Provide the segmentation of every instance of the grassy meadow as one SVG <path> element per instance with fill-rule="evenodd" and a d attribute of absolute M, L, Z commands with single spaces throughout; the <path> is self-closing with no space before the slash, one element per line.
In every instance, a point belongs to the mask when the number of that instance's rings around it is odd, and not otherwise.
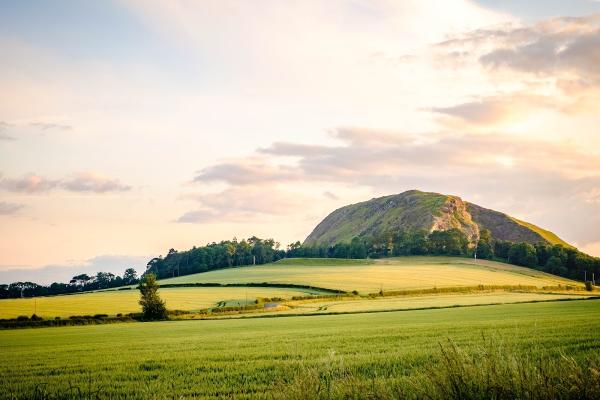
<path fill-rule="evenodd" d="M 0 300 L 0 318 L 15 318 L 21 315 L 30 315 L 34 313 L 39 316 L 48 318 L 55 317 L 67 317 L 75 315 L 85 315 L 104 314 L 113 315 L 140 312 L 140 307 L 138 303 L 140 296 L 138 290 L 112 290 L 65 295 L 30 298 L 6 299 Z M 277 288 L 237 287 L 183 287 L 179 288 L 166 288 L 160 289 L 160 297 L 166 301 L 168 308 L 174 310 L 196 311 L 216 306 L 220 303 L 227 306 L 242 306 L 247 303 L 253 303 L 257 297 L 271 297 L 290 298 L 294 296 L 303 296 L 320 293 L 319 291 L 299 289 Z"/>
<path fill-rule="evenodd" d="M 512 398 L 519 394 L 513 390 L 529 390 L 527 398 L 597 398 L 594 390 L 600 358 L 600 300 L 587 300 L 361 314 L 199 321 L 178 321 L 0 331 L 0 387 L 0 399 L 63 398 L 197 398 L 204 399 L 229 398 L 309 398 L 318 399 L 367 398 L 422 398 L 426 392 L 433 398 L 488 398 L 493 392 L 471 394 L 478 390 L 499 382 L 504 394 L 496 398 Z M 456 387 L 456 373 L 462 374 Z M 572 385 L 561 386 L 566 378 Z M 579 397 L 569 396 L 574 391 Z"/>
<path fill-rule="evenodd" d="M 492 261 L 453 257 L 404 257 L 376 260 L 302 259 L 286 259 L 271 264 L 218 270 L 162 280 L 160 284 L 191 283 L 201 282 L 216 283 L 263 283 L 261 282 L 307 285 L 331 289 L 350 291 L 356 290 L 362 293 L 376 293 L 383 289 L 384 291 L 485 285 L 518 285 L 538 287 L 564 285 L 583 286 L 574 281 L 531 269 Z"/>

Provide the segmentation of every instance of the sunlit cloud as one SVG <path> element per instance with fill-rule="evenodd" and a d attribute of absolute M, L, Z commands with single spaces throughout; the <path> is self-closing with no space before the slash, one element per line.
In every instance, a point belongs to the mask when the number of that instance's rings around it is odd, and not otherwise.
<path fill-rule="evenodd" d="M 120 183 L 117 179 L 109 178 L 97 173 L 96 172 L 78 172 L 65 179 L 51 179 L 35 174 L 26 175 L 21 178 L 8 178 L 0 179 L 0 189 L 11 192 L 32 194 L 37 193 L 43 193 L 58 189 L 74 192 L 91 192 L 98 193 L 128 191 L 131 187 Z"/>

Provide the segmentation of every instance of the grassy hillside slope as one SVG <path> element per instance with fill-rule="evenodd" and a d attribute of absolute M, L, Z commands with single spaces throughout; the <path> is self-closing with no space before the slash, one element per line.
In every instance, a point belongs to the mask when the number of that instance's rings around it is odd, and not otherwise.
<path fill-rule="evenodd" d="M 343 207 L 334 211 L 319 223 L 306 239 L 303 245 L 310 246 L 329 246 L 339 242 L 350 242 L 354 236 L 363 237 L 401 230 L 406 231 L 422 230 L 426 231 L 443 230 L 454 228 L 461 230 L 472 243 L 477 242 L 481 229 L 489 229 L 494 239 L 517 242 L 560 244 L 568 245 L 553 233 L 526 222 L 520 221 L 505 214 L 463 201 L 460 197 L 412 190 L 403 193 L 377 198 Z"/>
<path fill-rule="evenodd" d="M 257 266 L 226 269 L 162 280 L 160 284 L 201 282 L 210 283 L 270 283 L 297 284 L 349 291 L 356 290 L 363 293 L 372 293 L 381 291 L 421 289 L 463 286 L 492 285 L 524 285 L 537 287 L 563 285 L 581 286 L 580 283 L 532 269 L 492 261 L 450 257 L 401 257 L 377 260 L 304 259 L 285 259 L 276 263 Z"/>

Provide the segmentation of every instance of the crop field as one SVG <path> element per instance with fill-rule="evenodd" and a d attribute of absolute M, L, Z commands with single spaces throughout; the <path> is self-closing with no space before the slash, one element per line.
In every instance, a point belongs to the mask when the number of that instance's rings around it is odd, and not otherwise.
<path fill-rule="evenodd" d="M 139 290 L 118 290 L 55 296 L 17 299 L 6 299 L 0 300 L 0 318 L 15 318 L 21 315 L 29 316 L 33 314 L 43 317 L 67 317 L 75 315 L 85 315 L 104 314 L 113 315 L 120 313 L 140 312 Z M 310 294 L 319 294 L 318 291 L 299 289 L 246 287 L 211 287 L 189 288 L 184 287 L 180 288 L 166 288 L 160 289 L 160 296 L 166 301 L 168 309 L 194 311 L 215 306 L 219 302 L 224 302 L 229 306 L 242 305 L 254 302 L 257 297 L 273 297 L 290 298 L 294 296 L 302 296 Z"/>
<path fill-rule="evenodd" d="M 586 295 L 567 294 L 523 293 L 515 292 L 491 292 L 487 293 L 467 294 L 443 294 L 416 296 L 378 297 L 370 299 L 342 299 L 302 301 L 291 301 L 286 303 L 290 308 L 280 313 L 344 313 L 378 311 L 403 310 L 440 307 L 467 306 L 491 304 L 503 304 L 525 302 L 534 302 L 556 300 L 579 299 L 586 299 Z"/>
<path fill-rule="evenodd" d="M 391 259 L 373 260 L 292 259 L 286 259 L 276 263 L 256 266 L 218 270 L 162 280 L 160 284 L 205 282 L 214 283 L 260 283 L 264 282 L 308 285 L 325 288 L 349 291 L 356 290 L 363 293 L 371 293 L 383 291 L 486 285 L 521 285 L 538 287 L 563 285 L 582 286 L 579 283 L 531 269 L 492 261 L 449 257 L 400 257 Z"/>
<path fill-rule="evenodd" d="M 577 301 L 503 305 L 379 313 L 201 321 L 174 321 L 0 331 L 0 387 L 0 398 L 64 398 L 80 394 L 81 398 L 223 398 L 338 398 L 335 390 L 386 390 L 393 388 L 406 390 L 412 398 L 418 397 L 423 387 L 436 388 L 428 383 L 445 364 L 439 346 L 455 345 L 465 354 L 482 354 L 481 349 L 491 348 L 494 355 L 516 354 L 522 366 L 546 365 L 548 359 L 564 364 L 569 374 L 577 373 L 576 363 L 585 359 L 600 363 L 600 300 Z M 585 367 L 578 375 L 594 384 L 593 370 Z M 479 362 L 463 373 L 481 369 Z M 364 398 L 365 393 L 351 398 Z"/>

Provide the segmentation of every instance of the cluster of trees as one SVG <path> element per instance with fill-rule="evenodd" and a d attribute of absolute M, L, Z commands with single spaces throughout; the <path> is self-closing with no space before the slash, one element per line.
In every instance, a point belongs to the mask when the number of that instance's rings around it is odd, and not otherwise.
<path fill-rule="evenodd" d="M 62 283 L 56 282 L 46 286 L 37 284 L 32 282 L 16 282 L 9 284 L 0 284 L 0 298 L 10 298 L 29 297 L 66 294 L 85 291 L 111 288 L 135 284 L 139 282 L 135 269 L 131 268 L 127 268 L 122 277 L 108 272 L 99 272 L 93 276 L 86 274 L 81 274 L 73 277 L 69 283 Z"/>
<path fill-rule="evenodd" d="M 519 243 L 494 240 L 488 230 L 481 230 L 479 241 L 471 247 L 465 234 L 456 228 L 444 231 L 435 231 L 430 233 L 425 231 L 404 231 L 390 232 L 375 236 L 354 237 L 350 242 L 338 243 L 332 246 L 302 246 L 300 242 L 290 244 L 287 249 L 286 257 L 359 258 L 376 258 L 409 255 L 447 255 L 473 257 L 485 259 L 495 259 L 518 265 L 539 269 L 553 274 L 578 280 L 591 279 L 592 273 L 600 280 L 600 258 L 590 256 L 575 249 L 559 245 Z"/>
<path fill-rule="evenodd" d="M 280 244 L 272 239 L 262 239 L 255 236 L 239 241 L 235 238 L 232 240 L 222 241 L 218 243 L 214 242 L 202 247 L 195 247 L 190 250 L 179 252 L 173 249 L 169 250 L 167 256 L 151 259 L 147 266 L 146 273 L 154 273 L 158 279 L 178 276 L 243 265 L 263 264 L 275 261 L 285 257 L 286 252 L 280 249 Z"/>
<path fill-rule="evenodd" d="M 540 244 L 532 245 L 528 243 L 516 243 L 499 241 L 495 241 L 493 248 L 493 255 L 508 262 L 513 264 L 535 268 L 557 275 L 579 280 L 591 280 L 593 276 L 600 279 L 600 258 L 591 256 L 581 252 L 574 248 L 564 246 L 559 244 L 555 245 Z"/>
<path fill-rule="evenodd" d="M 465 256 L 469 254 L 469 241 L 465 234 L 456 228 L 444 231 L 435 231 L 430 233 L 426 231 L 402 231 L 390 232 L 375 236 L 371 235 L 362 237 L 355 237 L 349 243 L 341 242 L 331 246 L 303 246 L 298 242 L 289 245 L 286 253 L 287 257 L 315 257 L 338 258 L 375 258 L 410 255 L 446 255 Z"/>

